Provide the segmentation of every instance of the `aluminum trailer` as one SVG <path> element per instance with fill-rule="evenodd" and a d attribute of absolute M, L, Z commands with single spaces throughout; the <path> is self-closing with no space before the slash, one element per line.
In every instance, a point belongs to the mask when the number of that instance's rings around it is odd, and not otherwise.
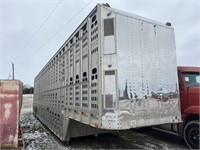
<path fill-rule="evenodd" d="M 164 24 L 103 5 L 98 4 L 89 14 L 71 35 L 44 67 L 35 78 L 34 83 L 34 114 L 63 141 L 68 141 L 73 137 L 95 134 L 112 130 L 120 130 L 148 126 L 170 123 L 176 123 L 181 121 L 181 116 L 179 107 L 177 69 L 174 30 L 170 23 Z"/>
<path fill-rule="evenodd" d="M 0 80 L 0 149 L 3 148 L 18 148 L 19 144 L 19 140 L 20 130 L 19 125 L 20 113 L 22 102 L 22 82 L 18 80 Z"/>

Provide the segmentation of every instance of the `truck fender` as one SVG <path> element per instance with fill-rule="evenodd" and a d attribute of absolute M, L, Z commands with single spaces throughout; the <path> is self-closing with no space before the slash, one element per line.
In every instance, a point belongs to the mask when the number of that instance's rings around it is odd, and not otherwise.
<path fill-rule="evenodd" d="M 184 111 L 185 114 L 200 114 L 200 106 L 191 106 L 187 107 Z"/>

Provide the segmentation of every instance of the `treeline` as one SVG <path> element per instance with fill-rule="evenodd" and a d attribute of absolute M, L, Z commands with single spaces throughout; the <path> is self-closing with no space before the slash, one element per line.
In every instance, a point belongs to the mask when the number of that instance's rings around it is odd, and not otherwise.
<path fill-rule="evenodd" d="M 23 94 L 33 94 L 34 92 L 34 88 L 32 87 L 24 87 L 23 90 Z"/>

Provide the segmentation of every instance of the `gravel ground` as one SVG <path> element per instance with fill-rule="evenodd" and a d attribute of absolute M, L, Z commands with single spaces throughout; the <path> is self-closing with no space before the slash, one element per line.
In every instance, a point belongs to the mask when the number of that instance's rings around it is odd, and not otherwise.
<path fill-rule="evenodd" d="M 146 128 L 135 130 L 126 130 L 120 131 L 118 135 L 108 134 L 103 134 L 96 136 L 98 137 L 92 136 L 83 137 L 71 139 L 70 144 L 71 145 L 67 145 L 61 141 L 49 130 L 32 115 L 32 105 L 33 95 L 23 95 L 23 103 L 22 107 L 20 120 L 22 131 L 23 131 L 24 147 L 27 150 L 33 150 L 38 149 L 36 150 L 51 149 L 57 150 L 66 149 L 149 149 L 162 149 L 166 150 L 171 149 L 177 150 L 178 149 L 188 149 L 185 144 L 183 140 L 180 140 L 175 136 L 167 134 L 153 130 L 150 128 Z"/>

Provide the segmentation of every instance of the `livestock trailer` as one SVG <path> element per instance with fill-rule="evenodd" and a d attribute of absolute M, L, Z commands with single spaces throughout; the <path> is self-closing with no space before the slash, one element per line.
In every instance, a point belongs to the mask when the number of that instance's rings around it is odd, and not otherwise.
<path fill-rule="evenodd" d="M 165 24 L 115 9 L 105 5 L 98 4 L 82 22 L 65 42 L 34 79 L 34 99 L 33 106 L 34 114 L 63 141 L 69 141 L 71 137 L 75 137 L 106 132 L 113 130 L 119 130 L 170 123 L 176 123 L 181 121 L 181 117 L 179 107 L 178 92 L 179 94 L 178 85 L 174 30 L 170 23 Z"/>
<path fill-rule="evenodd" d="M 19 127 L 20 111 L 22 103 L 22 82 L 18 80 L 0 80 L 0 148 L 18 148 L 18 143 L 20 130 Z"/>

